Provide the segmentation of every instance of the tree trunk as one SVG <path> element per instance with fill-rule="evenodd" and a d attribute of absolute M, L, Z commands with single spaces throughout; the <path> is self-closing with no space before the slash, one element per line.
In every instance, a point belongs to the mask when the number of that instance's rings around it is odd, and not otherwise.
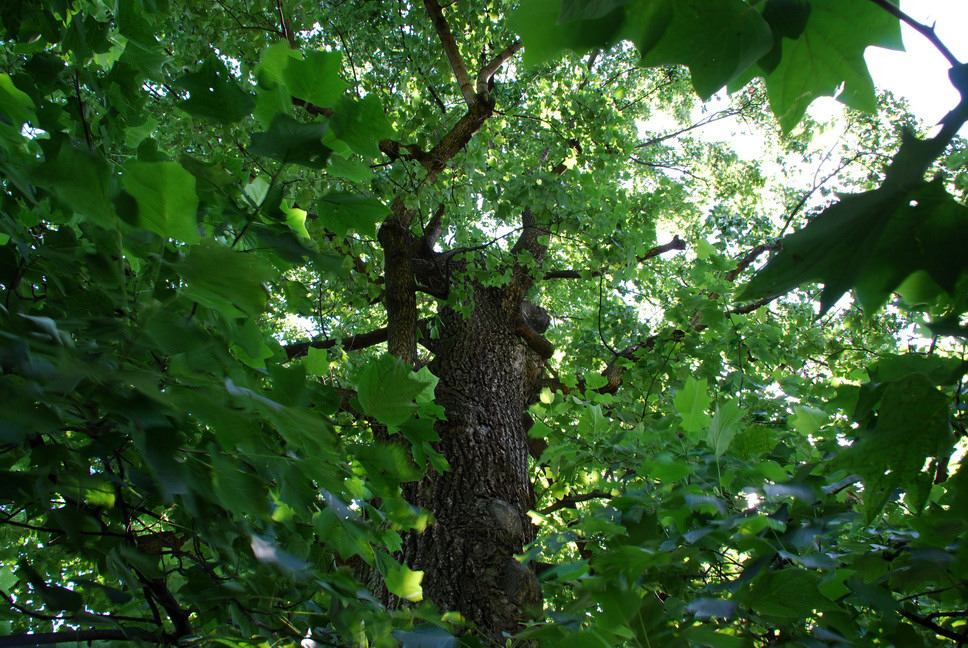
<path fill-rule="evenodd" d="M 477 287 L 470 317 L 463 317 L 446 306 L 440 310 L 445 329 L 430 370 L 438 377 L 437 402 L 445 408 L 446 420 L 438 423 L 439 449 L 452 468 L 443 474 L 431 473 L 406 491 L 409 501 L 434 513 L 434 522 L 424 533 L 408 536 L 403 557 L 412 569 L 424 571 L 424 594 L 443 610 L 457 610 L 490 637 L 503 645 L 506 634 L 519 630 L 521 622 L 540 615 L 542 600 L 540 588 L 532 567 L 522 565 L 515 557 L 536 535 L 527 513 L 535 503 L 528 465 L 528 446 L 524 415 L 537 393 L 537 380 L 545 365 L 541 357 L 525 345 L 514 331 L 519 305 L 499 289 Z"/>

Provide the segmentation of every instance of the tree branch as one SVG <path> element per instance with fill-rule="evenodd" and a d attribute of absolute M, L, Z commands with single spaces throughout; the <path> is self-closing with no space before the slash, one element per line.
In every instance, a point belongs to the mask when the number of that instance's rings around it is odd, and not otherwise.
<path fill-rule="evenodd" d="M 328 339 L 298 342 L 283 346 L 289 361 L 307 355 L 310 348 L 321 349 L 329 349 L 341 344 L 345 350 L 356 350 L 369 347 L 387 341 L 388 329 L 384 327 L 369 332 L 336 339 Z"/>
<path fill-rule="evenodd" d="M 340 345 L 347 351 L 359 350 L 387 341 L 388 337 L 388 329 L 384 327 L 367 332 L 341 338 L 304 341 L 283 345 L 288 361 L 307 355 L 310 348 L 327 349 Z M 426 335 L 426 328 L 433 318 L 425 318 L 418 321 L 417 328 Z"/>
<path fill-rule="evenodd" d="M 938 624 L 928 619 L 919 616 L 904 610 L 899 610 L 900 614 L 909 620 L 921 626 L 929 629 L 937 634 L 957 642 L 960 646 L 968 640 L 968 633 L 957 633 Z"/>
<path fill-rule="evenodd" d="M 710 116 L 681 129 L 653 138 L 635 146 L 635 149 L 643 149 L 673 138 L 677 137 L 690 131 L 701 127 L 722 119 L 741 114 L 743 110 L 737 109 L 730 109 L 717 112 Z"/>
<path fill-rule="evenodd" d="M 639 263 L 643 263 L 656 256 L 672 250 L 682 250 L 686 249 L 686 243 L 676 235 L 669 243 L 656 246 L 647 251 L 644 255 L 635 257 Z M 552 270 L 545 273 L 543 279 L 566 279 L 597 278 L 604 272 L 601 270 L 584 271 L 574 270 Z"/>
<path fill-rule="evenodd" d="M 570 495 L 556 501 L 550 505 L 539 510 L 538 513 L 546 515 L 565 508 L 575 509 L 578 503 L 596 499 L 609 498 L 613 496 L 610 493 L 596 490 L 589 493 L 573 495 Z"/>
<path fill-rule="evenodd" d="M 730 282 L 734 282 L 738 275 L 757 259 L 763 252 L 770 251 L 775 251 L 781 248 L 778 242 L 762 244 L 755 247 L 744 256 L 733 270 L 729 271 L 725 276 L 726 280 Z"/>
<path fill-rule="evenodd" d="M 76 643 L 98 641 L 130 641 L 136 639 L 152 643 L 162 644 L 167 643 L 165 637 L 131 629 L 124 630 L 118 629 L 98 629 L 96 630 L 72 630 L 44 633 L 30 633 L 0 637 L 0 648 L 14 648 L 67 643 Z"/>
<path fill-rule="evenodd" d="M 447 22 L 443 15 L 441 7 L 436 0 L 424 0 L 424 4 L 430 16 L 432 23 L 445 52 L 467 106 L 471 108 L 478 102 L 477 96 L 453 35 Z"/>
<path fill-rule="evenodd" d="M 948 61 L 953 66 L 959 66 L 961 63 L 936 35 L 934 28 L 926 25 L 915 20 L 899 8 L 887 0 L 869 0 L 878 6 L 907 24 L 930 41 Z"/>
<path fill-rule="evenodd" d="M 286 19 L 282 4 L 282 0 L 277 0 L 276 5 L 280 23 L 280 28 L 284 37 L 287 41 L 290 49 L 296 49 L 296 45 L 290 22 Z"/>
<path fill-rule="evenodd" d="M 596 391 L 602 393 L 614 393 L 621 385 L 625 368 L 620 360 L 633 360 L 636 352 L 644 348 L 653 348 L 658 340 L 660 335 L 654 335 L 638 343 L 631 345 L 618 353 L 613 361 L 601 372 L 608 382 Z M 774 249 L 775 244 L 763 244 L 754 248 L 741 259 L 733 270 L 727 273 L 726 277 L 730 282 L 734 281 L 741 271 L 750 265 L 760 254 L 769 249 Z M 763 299 L 744 306 L 734 308 L 728 312 L 737 314 L 748 313 L 774 300 L 776 295 L 767 299 Z M 689 323 L 688 330 L 700 331 L 707 327 L 700 323 L 698 316 L 693 316 Z M 672 331 L 670 339 L 674 341 L 679 341 L 685 336 L 684 331 L 677 329 Z M 710 298 L 717 299 L 720 295 L 713 293 Z"/>
<path fill-rule="evenodd" d="M 476 93 L 482 94 L 488 91 L 489 82 L 500 67 L 516 53 L 522 46 L 521 41 L 516 41 L 510 45 L 499 53 L 490 61 L 483 66 L 478 74 L 476 82 Z"/>

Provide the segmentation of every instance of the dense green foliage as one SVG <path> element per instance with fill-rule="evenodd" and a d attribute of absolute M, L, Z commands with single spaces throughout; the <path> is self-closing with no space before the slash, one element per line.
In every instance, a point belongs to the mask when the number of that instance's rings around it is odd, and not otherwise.
<path fill-rule="evenodd" d="M 554 353 L 532 413 L 538 538 L 520 559 L 539 565 L 546 610 L 520 634 L 547 646 L 906 647 L 968 644 L 968 475 L 951 456 L 964 446 L 965 313 L 968 308 L 966 147 L 955 135 L 968 118 L 968 74 L 955 65 L 951 79 L 965 97 L 931 139 L 872 85 L 862 55 L 867 45 L 899 46 L 899 19 L 874 0 L 550 0 L 453 2 L 443 9 L 464 62 L 482 68 L 520 36 L 525 47 L 492 77 L 494 112 L 451 160 L 426 160 L 466 108 L 442 41 L 423 4 L 397 0 L 199 2 L 195 0 L 3 0 L 0 15 L 0 629 L 0 646 L 76 640 L 157 644 L 291 645 L 310 635 L 315 646 L 486 646 L 459 617 L 422 600 L 421 575 L 398 560 L 403 536 L 434 522 L 402 497 L 400 485 L 450 467 L 437 451 L 435 377 L 384 352 L 387 286 L 378 229 L 397 201 L 413 212 L 416 236 L 442 214 L 445 247 L 476 254 L 464 271 L 483 285 L 503 285 L 521 264 L 538 279 L 531 298 L 552 313 Z M 746 159 L 691 125 L 728 115 L 741 117 L 766 146 L 760 159 Z M 806 111 L 814 98 L 837 93 L 848 110 L 840 141 L 820 153 L 813 143 L 830 133 Z M 525 210 L 547 226 L 545 259 L 513 251 Z M 416 304 L 426 338 L 438 336 L 437 301 L 420 294 Z M 388 610 L 371 586 L 374 578 L 411 605 Z M 698 105 L 727 86 L 716 114 Z M 459 309 L 468 297 L 456 289 L 445 300 Z"/>

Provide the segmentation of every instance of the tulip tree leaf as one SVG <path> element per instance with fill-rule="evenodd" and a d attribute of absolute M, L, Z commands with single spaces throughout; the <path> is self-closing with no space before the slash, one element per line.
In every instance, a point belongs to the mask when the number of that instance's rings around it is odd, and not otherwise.
<path fill-rule="evenodd" d="M 331 192 L 321 197 L 317 205 L 317 212 L 321 221 L 326 228 L 339 236 L 343 236 L 351 230 L 366 234 L 372 233 L 377 222 L 386 217 L 389 211 L 379 200 L 369 197 L 356 195 L 344 192 Z"/>
<path fill-rule="evenodd" d="M 340 72 L 342 56 L 339 52 L 328 52 L 316 51 L 307 53 L 304 58 L 286 57 L 281 77 L 287 89 L 292 96 L 306 101 L 320 107 L 333 106 L 347 89 L 348 84 L 340 78 Z"/>
<path fill-rule="evenodd" d="M 798 37 L 782 41 L 782 54 L 774 69 L 766 75 L 767 89 L 770 105 L 785 130 L 790 130 L 799 122 L 811 102 L 820 96 L 832 96 L 843 86 L 838 98 L 850 107 L 873 112 L 876 108 L 874 87 L 864 59 L 864 52 L 869 45 L 902 50 L 899 21 L 873 2 L 863 0 L 811 0 L 809 18 Z"/>
<path fill-rule="evenodd" d="M 635 30 L 629 34 L 642 56 L 642 64 L 650 67 L 677 64 L 687 65 L 690 69 L 693 86 L 701 98 L 706 99 L 752 65 L 772 48 L 773 38 L 768 25 L 753 6 L 740 0 L 660 0 L 649 4 L 647 11 L 640 14 L 629 13 L 626 26 Z M 664 26 L 658 39 L 653 19 L 661 15 Z M 643 24 L 636 24 L 641 17 Z M 668 5 L 663 9 L 656 5 Z"/>
<path fill-rule="evenodd" d="M 416 410 L 417 406 L 414 401 L 421 392 L 427 387 L 427 383 L 419 379 L 413 371 L 398 359 L 388 354 L 384 354 L 366 365 L 361 371 L 358 377 L 358 396 L 365 413 L 376 418 L 386 425 L 398 426 L 408 419 Z"/>
<path fill-rule="evenodd" d="M 383 105 L 376 94 L 369 94 L 361 100 L 354 100 L 345 96 L 334 112 L 332 123 L 333 132 L 339 139 L 347 144 L 353 152 L 372 158 L 380 154 L 378 142 L 393 135 L 393 129 L 385 114 Z"/>
<path fill-rule="evenodd" d="M 175 86 L 189 91 L 190 97 L 175 104 L 193 117 L 211 120 L 225 124 L 234 123 L 241 120 L 252 112 L 255 102 L 252 96 L 241 89 L 230 75 L 222 62 L 215 55 L 210 55 L 202 64 L 198 70 L 185 75 L 175 82 Z"/>
<path fill-rule="evenodd" d="M 113 185 L 107 165 L 103 158 L 64 143 L 54 159 L 50 159 L 35 174 L 35 181 L 51 189 L 59 202 L 72 210 L 76 213 L 105 228 L 114 228 L 117 221 L 112 201 Z"/>
<path fill-rule="evenodd" d="M 189 296 L 232 317 L 243 314 L 256 315 L 262 312 L 268 298 L 264 284 L 275 276 L 275 270 L 264 258 L 240 252 L 212 242 L 205 242 L 192 248 L 188 257 L 176 266 L 176 270 L 189 283 L 183 290 Z"/>
<path fill-rule="evenodd" d="M 819 590 L 817 577 L 809 571 L 798 568 L 789 568 L 780 571 L 767 573 L 754 583 L 749 594 L 751 607 L 761 614 L 786 618 L 803 618 L 810 615 L 813 610 L 822 609 L 828 605 L 828 601 Z"/>
<path fill-rule="evenodd" d="M 320 141 L 329 129 L 325 122 L 315 122 L 303 123 L 288 115 L 280 114 L 274 118 L 268 131 L 252 134 L 252 143 L 249 149 L 252 153 L 265 156 L 286 163 L 297 164 L 315 169 L 323 169 L 332 151 Z"/>
<path fill-rule="evenodd" d="M 820 305 L 825 312 L 852 286 L 862 306 L 869 311 L 878 308 L 907 277 L 922 269 L 945 290 L 954 292 L 955 285 L 968 269 L 968 258 L 963 252 L 968 244 L 968 209 L 953 200 L 939 180 L 900 190 L 889 184 L 870 192 L 845 196 L 802 229 L 782 240 L 782 249 L 751 281 L 741 297 L 748 298 L 783 293 L 802 283 L 821 280 L 824 284 Z"/>
<path fill-rule="evenodd" d="M 707 444 L 714 452 L 717 458 L 722 456 L 740 429 L 740 422 L 743 416 L 743 412 L 740 408 L 738 399 L 731 399 L 717 409 L 709 425 L 707 435 Z"/>
<path fill-rule="evenodd" d="M 687 432 L 694 433 L 704 429 L 711 419 L 706 412 L 709 407 L 711 400 L 707 392 L 707 383 L 706 379 L 697 380 L 691 376 L 686 381 L 684 386 L 677 393 L 674 399 L 674 406 L 682 417 L 683 427 Z"/>
<path fill-rule="evenodd" d="M 129 161 L 124 167 L 121 179 L 123 188 L 136 199 L 138 210 L 138 221 L 141 226 L 162 236 L 176 239 L 188 243 L 193 243 L 199 240 L 197 220 L 198 198 L 195 192 L 196 178 L 176 162 L 163 161 L 157 162 Z"/>
<path fill-rule="evenodd" d="M 837 464 L 860 475 L 864 481 L 864 498 L 866 513 L 870 521 L 889 500 L 897 488 L 909 493 L 908 505 L 919 511 L 924 505 L 932 475 L 923 471 L 927 458 L 938 457 L 945 460 L 953 442 L 948 416 L 948 397 L 923 374 L 913 373 L 887 385 L 883 394 L 874 429 L 863 436 L 837 458 Z"/>

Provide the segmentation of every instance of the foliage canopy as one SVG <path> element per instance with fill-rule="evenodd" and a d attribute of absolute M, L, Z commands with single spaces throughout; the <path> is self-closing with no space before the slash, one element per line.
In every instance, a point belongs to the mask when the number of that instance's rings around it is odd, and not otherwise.
<path fill-rule="evenodd" d="M 968 70 L 948 54 L 961 100 L 930 137 L 889 97 L 876 94 L 862 54 L 869 45 L 900 48 L 900 12 L 889 0 L 458 0 L 222 1 L 172 0 L 6 0 L 0 8 L 0 539 L 0 647 L 83 641 L 102 643 L 434 647 L 501 645 L 687 647 L 964 645 L 968 640 L 968 471 L 957 469 L 964 444 L 965 312 L 968 308 L 966 147 L 956 134 L 968 119 Z M 736 116 L 764 145 L 758 160 L 699 135 L 703 126 Z M 437 498 L 453 485 L 455 498 L 524 478 L 520 502 L 494 494 L 458 524 Z M 807 111 L 816 98 L 834 95 L 849 107 L 832 146 L 816 148 L 833 129 Z M 504 556 L 495 573 L 441 572 L 448 550 L 476 565 Z M 489 452 L 464 454 L 465 439 L 479 439 Z"/>

